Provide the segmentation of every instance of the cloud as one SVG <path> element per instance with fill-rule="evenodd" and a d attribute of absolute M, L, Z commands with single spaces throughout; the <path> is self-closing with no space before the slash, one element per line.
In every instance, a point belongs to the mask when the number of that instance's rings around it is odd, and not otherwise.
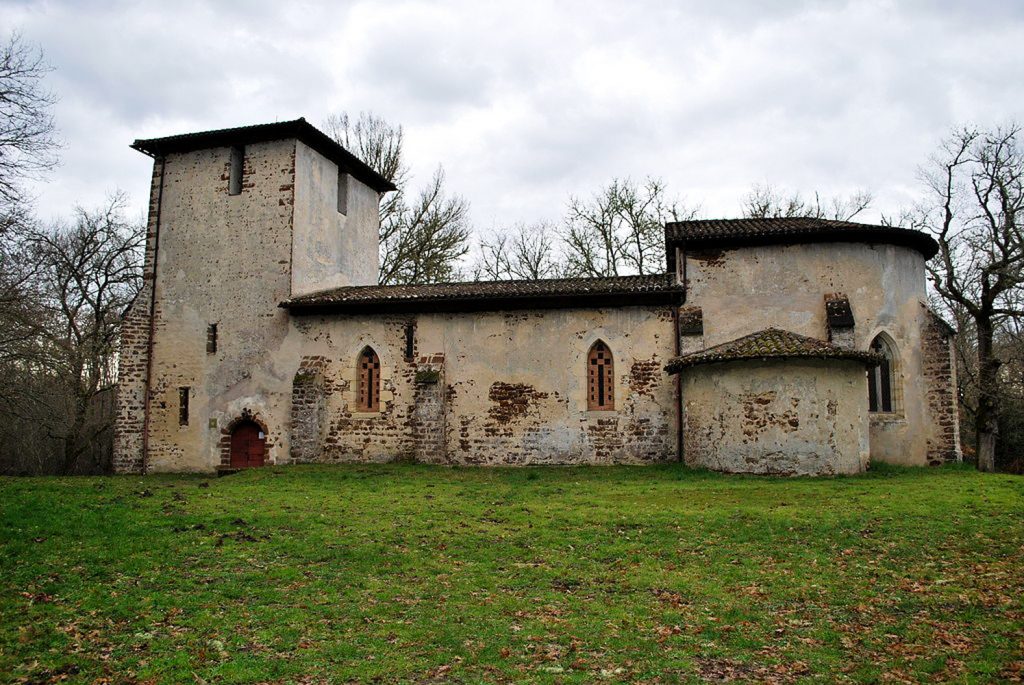
<path fill-rule="evenodd" d="M 65 2 L 0 4 L 0 25 L 20 28 L 26 39 L 39 43 L 55 68 L 49 82 L 62 99 L 55 113 L 66 143 L 63 166 L 38 191 L 42 216 L 65 215 L 75 203 L 96 204 L 114 187 L 129 191 L 139 212 L 147 202 L 149 161 L 126 147 L 134 138 L 305 116 L 315 123 L 333 111 L 372 110 L 404 126 L 413 172 L 424 180 L 443 163 L 451 187 L 471 201 L 474 221 L 482 228 L 561 216 L 569 194 L 586 195 L 615 176 L 661 176 L 672 190 L 717 216 L 733 215 L 750 184 L 766 182 L 805 192 L 845 193 L 864 187 L 877 193 L 876 213 L 893 211 L 916 194 L 915 171 L 950 127 L 960 122 L 1000 123 L 1023 114 L 1013 86 L 1024 78 L 1024 65 L 1013 46 L 1024 43 L 1024 6 L 1017 3 L 928 1 L 662 3 L 658 2 L 400 2 L 384 4 L 365 1 L 342 3 L 203 3 Z"/>

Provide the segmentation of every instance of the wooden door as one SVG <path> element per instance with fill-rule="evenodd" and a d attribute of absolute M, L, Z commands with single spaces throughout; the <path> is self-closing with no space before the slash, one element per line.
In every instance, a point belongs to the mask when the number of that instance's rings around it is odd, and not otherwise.
<path fill-rule="evenodd" d="M 231 441 L 231 467 L 236 468 L 242 468 L 263 466 L 265 457 L 265 438 L 259 426 L 252 422 L 245 422 L 236 427 L 232 434 Z"/>

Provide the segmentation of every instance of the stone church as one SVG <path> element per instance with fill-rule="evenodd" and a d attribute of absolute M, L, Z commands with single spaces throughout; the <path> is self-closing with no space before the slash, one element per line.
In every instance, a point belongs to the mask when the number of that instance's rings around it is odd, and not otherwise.
<path fill-rule="evenodd" d="M 666 273 L 657 275 L 397 286 L 378 286 L 378 202 L 394 186 L 315 127 L 301 120 L 134 141 L 133 148 L 154 158 L 142 292 L 125 314 L 116 423 L 115 468 L 122 473 L 229 470 L 270 464 L 407 461 L 457 465 L 640 464 L 675 461 L 722 471 L 773 474 L 836 474 L 861 472 L 871 460 L 922 466 L 960 459 L 952 330 L 927 307 L 924 264 L 938 249 L 930 236 L 912 230 L 815 219 L 690 220 L 665 226 Z"/>

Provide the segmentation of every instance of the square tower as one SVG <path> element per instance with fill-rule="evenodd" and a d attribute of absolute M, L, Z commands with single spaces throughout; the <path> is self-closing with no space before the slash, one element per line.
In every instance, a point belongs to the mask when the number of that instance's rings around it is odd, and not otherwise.
<path fill-rule="evenodd" d="M 204 463 L 192 463 L 189 451 L 208 452 L 209 428 L 194 420 L 275 370 L 270 359 L 288 335 L 288 318 L 277 304 L 294 296 L 340 286 L 376 284 L 378 272 L 379 197 L 395 186 L 302 118 L 292 121 L 134 141 L 132 147 L 154 158 L 143 288 L 125 316 L 120 366 L 114 461 L 118 472 L 143 472 L 152 459 L 163 469 L 204 471 Z"/>

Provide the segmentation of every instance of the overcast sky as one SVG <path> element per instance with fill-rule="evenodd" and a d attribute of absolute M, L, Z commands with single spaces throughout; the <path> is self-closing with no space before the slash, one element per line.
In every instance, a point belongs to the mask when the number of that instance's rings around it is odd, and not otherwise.
<path fill-rule="evenodd" d="M 63 141 L 62 164 L 38 190 L 40 216 L 66 215 L 75 204 L 96 205 L 113 189 L 126 190 L 139 214 L 146 203 L 151 160 L 127 147 L 133 139 L 296 118 L 319 124 L 330 112 L 370 110 L 406 127 L 407 155 L 417 180 L 425 181 L 437 164 L 445 166 L 450 187 L 470 200 L 474 225 L 484 233 L 519 221 L 560 218 L 569 194 L 586 195 L 614 177 L 662 177 L 673 194 L 702 206 L 705 217 L 734 216 L 752 183 L 770 183 L 785 189 L 842 195 L 864 187 L 877 196 L 869 221 L 912 201 L 920 190 L 915 171 L 954 124 L 1022 121 L 1024 70 L 1024 3 L 1016 0 L 827 2 L 724 0 L 712 2 L 530 2 L 234 2 L 0 2 L 0 31 L 20 30 L 25 40 L 41 46 L 54 70 L 47 80 L 60 99 L 55 114 Z"/>

